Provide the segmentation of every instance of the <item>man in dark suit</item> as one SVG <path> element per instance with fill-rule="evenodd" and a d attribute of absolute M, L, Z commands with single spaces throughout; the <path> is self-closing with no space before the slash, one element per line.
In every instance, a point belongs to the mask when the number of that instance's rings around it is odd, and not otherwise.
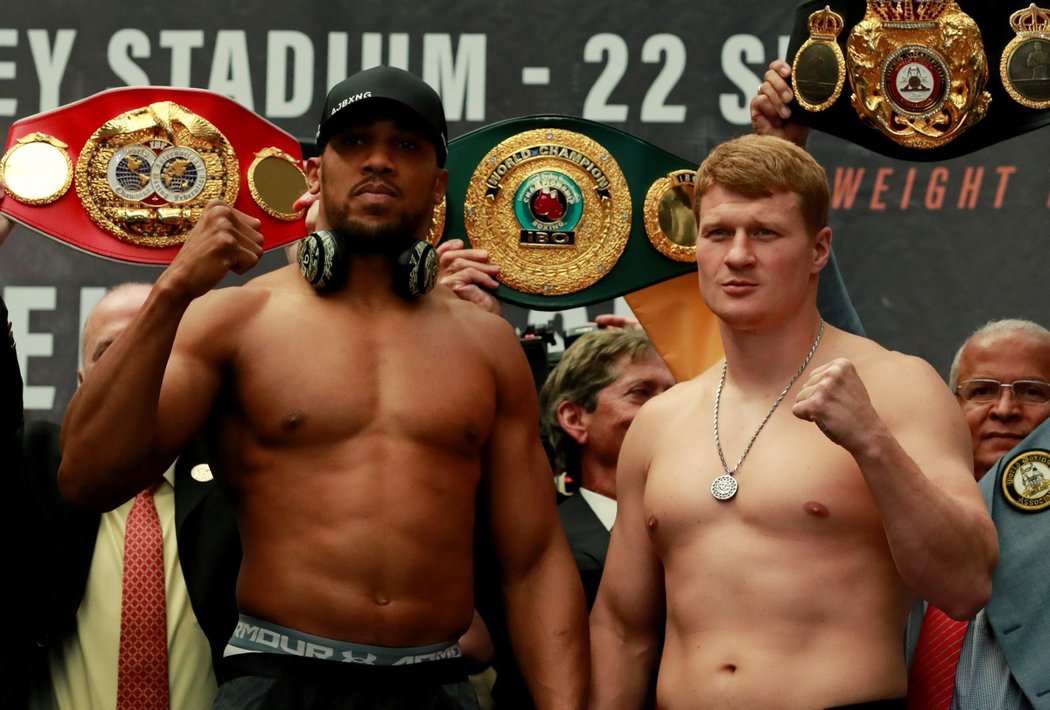
<path fill-rule="evenodd" d="M 34 517 L 29 506 L 23 504 L 27 499 L 25 482 L 21 475 L 22 468 L 20 438 L 23 422 L 22 381 L 6 305 L 0 296 L 0 470 L 5 472 L 3 483 L 5 489 L 0 516 L 0 539 L 13 542 L 5 552 L 5 561 L 10 574 L 33 579 L 30 567 L 36 560 L 31 547 L 20 542 L 33 528 Z M 27 700 L 24 679 L 27 667 L 23 646 L 28 632 L 26 621 L 34 597 L 28 585 L 10 582 L 0 585 L 0 608 L 11 610 L 0 618 L 0 704 L 9 703 L 11 707 L 23 707 Z M 0 243 L 7 233 L 0 218 Z"/>
<path fill-rule="evenodd" d="M 31 686 L 32 708 L 112 707 L 117 687 L 117 650 L 121 633 L 122 534 L 132 502 L 101 515 L 69 504 L 59 494 L 56 475 L 60 458 L 59 427 L 47 421 L 28 424 L 23 437 L 23 485 L 30 490 L 25 504 L 35 512 L 38 527 L 36 557 L 42 561 L 36 599 L 23 650 L 32 671 L 21 678 Z M 230 505 L 215 485 L 201 443 L 184 452 L 153 494 L 164 538 L 170 707 L 209 707 L 216 688 L 215 670 L 238 618 L 234 591 L 241 549 Z M 151 289 L 147 284 L 125 284 L 110 291 L 92 312 L 86 324 L 83 341 L 83 365 L 77 376 L 82 381 L 138 309 Z"/>
<path fill-rule="evenodd" d="M 568 347 L 558 365 L 550 372 L 540 393 L 541 428 L 550 443 L 560 487 L 573 494 L 561 500 L 557 510 L 582 580 L 588 610 L 594 602 L 604 566 L 612 526 L 616 513 L 615 486 L 616 464 L 622 439 L 641 404 L 674 385 L 674 378 L 643 331 L 616 315 L 603 318 L 611 326 L 582 335 Z M 530 710 L 535 707 L 513 655 L 495 579 L 483 572 L 495 564 L 490 541 L 483 535 L 476 538 L 478 576 L 475 593 L 476 606 L 486 625 L 484 637 L 491 636 L 493 658 L 486 658 L 497 672 L 492 694 L 499 710 Z M 456 244 L 443 248 L 443 272 L 463 299 L 474 300 L 461 290 L 479 282 L 478 277 L 467 274 L 468 265 L 487 264 L 485 252 L 456 250 Z M 453 264 L 453 259 L 462 257 L 462 264 Z M 557 605 L 560 600 L 551 598 L 550 605 Z"/>
<path fill-rule="evenodd" d="M 570 344 L 557 366 L 548 375 L 540 393 L 541 427 L 553 451 L 553 463 L 560 490 L 572 493 L 560 501 L 557 510 L 582 580 L 588 611 L 596 598 L 616 511 L 615 477 L 618 454 L 626 431 L 641 405 L 676 383 L 672 374 L 636 321 L 607 313 L 597 317 L 598 330 L 584 334 Z M 499 710 L 530 710 L 534 706 L 511 650 L 498 588 L 489 571 L 495 565 L 490 541 L 483 535 L 477 538 L 475 602 L 482 621 L 480 632 L 477 620 L 461 643 L 468 654 L 478 648 L 485 652 L 471 658 L 482 666 L 489 662 L 497 673 L 492 695 Z M 491 313 L 500 313 L 500 303 L 488 292 L 496 287 L 499 270 L 486 250 L 466 247 L 462 239 L 445 240 L 438 248 L 442 282 L 462 298 Z M 487 527 L 480 522 L 478 531 Z"/>
<path fill-rule="evenodd" d="M 670 388 L 674 383 L 674 378 L 644 333 L 634 329 L 604 329 L 585 334 L 570 346 L 543 386 L 540 397 L 542 426 L 554 452 L 555 471 L 564 474 L 576 491 L 559 505 L 559 513 L 583 582 L 588 608 L 593 604 L 601 577 L 616 509 L 616 465 L 623 438 L 640 407 L 652 397 Z"/>

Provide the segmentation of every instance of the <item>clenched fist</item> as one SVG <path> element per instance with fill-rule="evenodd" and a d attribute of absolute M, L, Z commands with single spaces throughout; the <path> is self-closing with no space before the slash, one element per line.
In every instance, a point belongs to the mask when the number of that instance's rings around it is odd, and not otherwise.
<path fill-rule="evenodd" d="M 176 257 L 159 280 L 189 300 L 202 296 L 213 288 L 230 272 L 243 274 L 256 265 L 263 254 L 263 236 L 258 230 L 261 225 L 259 220 L 238 210 L 219 200 L 211 200 L 206 207 L 203 214 L 188 236 Z"/>
<path fill-rule="evenodd" d="M 815 423 L 831 441 L 845 448 L 852 453 L 858 453 L 871 434 L 882 428 L 882 421 L 872 405 L 868 391 L 852 363 L 846 358 L 837 358 L 814 370 L 799 392 L 792 410 L 795 416 Z"/>

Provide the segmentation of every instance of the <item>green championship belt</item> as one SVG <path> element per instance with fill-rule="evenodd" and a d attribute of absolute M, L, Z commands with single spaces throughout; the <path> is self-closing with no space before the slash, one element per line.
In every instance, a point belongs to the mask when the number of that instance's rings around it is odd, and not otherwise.
<path fill-rule="evenodd" d="M 495 294 L 498 299 L 534 310 L 562 310 L 609 300 L 695 270 L 694 251 L 696 231 L 692 208 L 693 183 L 696 163 L 677 157 L 625 132 L 592 121 L 564 116 L 533 116 L 502 121 L 474 131 L 449 142 L 447 166 L 450 172 L 444 235 L 464 238 L 472 247 L 486 249 L 500 269 L 500 285 Z"/>

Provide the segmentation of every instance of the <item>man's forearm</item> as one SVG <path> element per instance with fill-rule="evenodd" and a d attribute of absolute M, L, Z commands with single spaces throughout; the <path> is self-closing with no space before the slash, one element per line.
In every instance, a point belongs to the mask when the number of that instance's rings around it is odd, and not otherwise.
<path fill-rule="evenodd" d="M 640 707 L 645 707 L 650 693 L 652 674 L 658 663 L 659 645 L 654 637 L 633 635 L 608 614 L 609 610 L 596 604 L 591 616 L 590 626 L 592 662 L 590 701 L 589 707 L 595 710 L 633 710 Z"/>
<path fill-rule="evenodd" d="M 135 320 L 109 347 L 73 398 L 64 420 L 62 436 L 63 461 L 59 473 L 60 486 L 64 495 L 72 500 L 92 507 L 105 509 L 116 505 L 150 484 L 159 474 L 146 466 L 153 454 L 161 387 L 177 329 L 189 303 L 160 288 L 153 291 Z"/>
<path fill-rule="evenodd" d="M 511 582 L 505 586 L 506 605 L 508 610 L 508 626 L 516 656 L 520 659 L 523 673 L 537 708 L 585 708 L 589 686 L 590 660 L 585 601 L 578 574 L 566 547 L 566 556 L 549 555 L 521 582 Z"/>
<path fill-rule="evenodd" d="M 882 516 L 890 549 L 902 578 L 917 595 L 957 618 L 970 617 L 985 605 L 991 593 L 991 575 L 998 559 L 998 544 L 994 526 L 978 495 L 961 498 L 938 487 L 923 474 L 893 436 L 885 431 L 867 451 L 855 456 Z"/>

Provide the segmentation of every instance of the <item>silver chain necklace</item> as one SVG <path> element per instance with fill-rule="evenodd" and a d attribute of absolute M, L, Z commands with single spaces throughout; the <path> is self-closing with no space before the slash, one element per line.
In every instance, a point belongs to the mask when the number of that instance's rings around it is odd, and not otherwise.
<path fill-rule="evenodd" d="M 732 468 L 728 468 L 719 437 L 719 411 L 720 399 L 727 373 L 728 362 L 724 362 L 716 393 L 714 403 L 713 425 L 716 447 L 724 473 L 714 479 L 710 489 L 713 497 L 722 502 L 734 497 L 738 489 L 738 483 L 734 476 L 748 454 L 759 434 L 792 387 L 805 370 L 817 350 L 824 331 L 824 322 L 821 318 L 813 345 L 799 368 L 792 377 L 787 385 L 776 399 L 745 447 L 739 459 Z"/>

